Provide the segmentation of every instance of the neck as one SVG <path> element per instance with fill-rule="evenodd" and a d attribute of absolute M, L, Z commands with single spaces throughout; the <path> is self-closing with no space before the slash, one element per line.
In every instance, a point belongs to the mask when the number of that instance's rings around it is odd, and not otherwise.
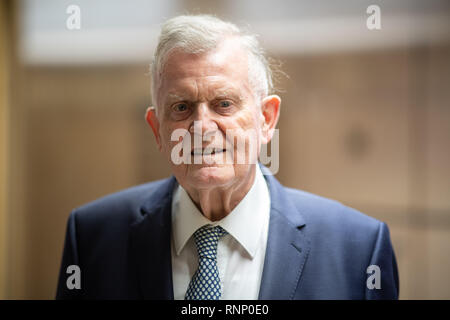
<path fill-rule="evenodd" d="M 255 180 L 256 170 L 255 166 L 252 167 L 248 174 L 237 182 L 229 186 L 223 187 L 221 186 L 209 189 L 196 189 L 186 188 L 187 192 L 194 203 L 204 216 L 211 221 L 217 221 L 226 217 L 240 202 L 245 196 L 251 188 Z"/>

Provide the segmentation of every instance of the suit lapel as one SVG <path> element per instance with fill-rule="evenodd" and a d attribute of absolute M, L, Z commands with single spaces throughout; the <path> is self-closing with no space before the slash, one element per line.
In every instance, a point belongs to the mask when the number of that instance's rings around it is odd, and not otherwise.
<path fill-rule="evenodd" d="M 271 209 L 267 245 L 264 265 L 259 296 L 261 300 L 293 299 L 310 249 L 310 242 L 304 234 L 301 228 L 305 225 L 303 218 L 297 208 L 293 205 L 280 184 L 272 175 L 265 175 L 269 188 L 271 199 Z M 262 167 L 263 172 L 267 173 L 268 168 Z"/>
<path fill-rule="evenodd" d="M 176 182 L 173 176 L 162 183 L 156 192 L 145 202 L 141 208 L 142 218 L 133 224 L 130 231 L 130 253 L 133 270 L 135 270 L 139 289 L 144 299 L 173 299 L 173 289 L 171 259 L 171 201 L 173 188 Z"/>

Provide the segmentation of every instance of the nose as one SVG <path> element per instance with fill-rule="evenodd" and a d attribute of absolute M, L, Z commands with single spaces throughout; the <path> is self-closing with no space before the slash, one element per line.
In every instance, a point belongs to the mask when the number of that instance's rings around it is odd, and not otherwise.
<path fill-rule="evenodd" d="M 193 117 L 193 121 L 190 127 L 190 132 L 198 132 L 200 131 L 203 135 L 209 132 L 215 132 L 218 128 L 215 117 L 214 116 L 213 111 L 211 111 L 207 103 L 202 102 L 198 104 L 197 108 L 195 110 Z M 194 129 L 195 126 L 195 131 Z"/>

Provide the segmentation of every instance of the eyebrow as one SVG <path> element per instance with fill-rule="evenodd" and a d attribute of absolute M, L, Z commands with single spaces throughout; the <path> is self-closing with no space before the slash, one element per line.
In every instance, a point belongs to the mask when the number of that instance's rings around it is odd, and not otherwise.
<path fill-rule="evenodd" d="M 185 100 L 187 99 L 183 96 L 173 93 L 169 93 L 166 98 L 165 100 L 167 105 L 167 102 L 176 101 L 180 101 Z"/>
<path fill-rule="evenodd" d="M 243 100 L 243 97 L 240 95 L 236 93 L 231 90 L 225 90 L 223 91 L 219 91 L 219 92 L 215 94 L 215 98 L 214 99 L 220 98 L 224 98 L 229 97 L 233 98 L 239 101 L 239 102 Z"/>
<path fill-rule="evenodd" d="M 230 89 L 226 89 L 224 90 L 217 90 L 217 91 L 214 95 L 213 100 L 221 99 L 229 97 L 238 101 L 239 102 L 243 101 L 243 97 L 232 90 Z M 181 95 L 176 93 L 169 93 L 166 97 L 165 101 L 165 105 L 171 104 L 172 103 L 176 101 L 182 101 L 191 100 L 190 96 L 189 94 L 185 95 Z"/>

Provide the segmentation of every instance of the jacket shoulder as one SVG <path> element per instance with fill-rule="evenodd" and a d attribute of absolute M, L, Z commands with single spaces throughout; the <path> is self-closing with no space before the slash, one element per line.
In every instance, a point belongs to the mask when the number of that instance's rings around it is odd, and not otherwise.
<path fill-rule="evenodd" d="M 338 201 L 304 191 L 296 189 L 284 187 L 287 195 L 294 205 L 303 216 L 309 229 L 319 229 L 334 232 L 346 233 L 351 232 L 356 237 L 366 238 L 371 233 L 374 237 L 379 229 L 382 222 L 342 203 Z"/>
<path fill-rule="evenodd" d="M 107 195 L 85 204 L 73 210 L 72 214 L 76 214 L 78 221 L 89 224 L 106 221 L 110 224 L 117 219 L 121 222 L 128 222 L 127 225 L 138 219 L 141 215 L 140 209 L 144 203 L 150 199 L 156 201 L 164 195 L 158 195 L 159 191 L 169 184 L 171 178 L 167 178 L 135 186 Z"/>

